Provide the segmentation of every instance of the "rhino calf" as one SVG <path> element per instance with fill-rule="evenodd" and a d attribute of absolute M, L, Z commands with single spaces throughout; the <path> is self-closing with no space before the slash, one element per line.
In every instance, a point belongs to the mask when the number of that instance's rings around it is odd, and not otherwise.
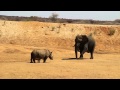
<path fill-rule="evenodd" d="M 34 49 L 31 53 L 31 62 L 29 63 L 33 63 L 34 62 L 35 64 L 35 60 L 39 60 L 38 61 L 40 64 L 40 60 L 43 59 L 43 62 L 44 64 L 49 56 L 50 60 L 53 60 L 52 52 L 48 51 L 50 50 L 44 49 Z"/>

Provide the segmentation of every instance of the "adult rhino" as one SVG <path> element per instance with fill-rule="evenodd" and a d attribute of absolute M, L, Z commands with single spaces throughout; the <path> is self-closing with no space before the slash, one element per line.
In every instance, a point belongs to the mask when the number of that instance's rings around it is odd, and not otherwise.
<path fill-rule="evenodd" d="M 40 60 L 43 59 L 43 62 L 44 64 L 49 56 L 50 60 L 53 60 L 52 52 L 49 51 L 51 50 L 45 49 L 34 49 L 31 53 L 31 62 L 29 63 L 33 63 L 34 62 L 35 64 L 35 60 L 39 60 L 38 61 L 40 64 Z"/>
<path fill-rule="evenodd" d="M 91 55 L 90 59 L 93 59 L 93 54 L 95 47 L 95 41 L 93 37 L 92 38 L 92 34 L 91 34 L 87 36 L 85 35 L 77 35 L 75 39 L 75 50 L 76 60 L 77 58 L 77 51 L 81 52 L 80 53 L 80 58 L 83 58 L 83 54 L 86 52 L 90 53 Z"/>

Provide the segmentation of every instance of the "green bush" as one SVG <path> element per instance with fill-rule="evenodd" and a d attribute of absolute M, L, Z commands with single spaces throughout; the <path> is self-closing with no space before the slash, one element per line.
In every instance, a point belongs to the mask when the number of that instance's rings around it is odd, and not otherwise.
<path fill-rule="evenodd" d="M 111 35 L 109 36 L 114 35 L 115 31 L 115 30 L 111 28 L 109 31 L 109 34 L 107 35 Z"/>

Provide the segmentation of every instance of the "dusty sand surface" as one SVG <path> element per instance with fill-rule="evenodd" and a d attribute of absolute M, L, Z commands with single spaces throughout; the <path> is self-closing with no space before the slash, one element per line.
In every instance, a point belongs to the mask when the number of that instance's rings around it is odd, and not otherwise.
<path fill-rule="evenodd" d="M 99 25 L 71 24 L 53 23 L 31 22 L 24 22 L 6 21 L 5 25 L 3 25 L 4 21 L 0 21 L 0 79 L 120 79 L 120 26 L 118 25 Z M 93 33 L 93 37 L 95 38 L 96 42 L 96 46 L 93 60 L 89 59 L 90 58 L 90 54 L 89 53 L 85 53 L 84 55 L 84 59 L 75 59 L 74 47 L 74 39 L 77 34 L 90 34 L 88 33 Z M 54 60 L 47 59 L 46 64 L 45 62 L 44 64 L 42 59 L 40 63 L 30 63 L 30 55 L 31 51 L 36 48 L 41 49 L 46 49 L 46 48 L 53 52 Z M 114 29 L 115 30 L 115 34 L 111 36 L 108 35 L 110 28 Z"/>

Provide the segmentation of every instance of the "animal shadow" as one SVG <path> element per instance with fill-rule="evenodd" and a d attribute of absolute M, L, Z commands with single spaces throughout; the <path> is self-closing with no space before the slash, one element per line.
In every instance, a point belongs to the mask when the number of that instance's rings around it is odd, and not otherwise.
<path fill-rule="evenodd" d="M 88 58 L 76 58 L 78 59 L 74 58 L 64 58 L 61 60 L 83 60 Z"/>

